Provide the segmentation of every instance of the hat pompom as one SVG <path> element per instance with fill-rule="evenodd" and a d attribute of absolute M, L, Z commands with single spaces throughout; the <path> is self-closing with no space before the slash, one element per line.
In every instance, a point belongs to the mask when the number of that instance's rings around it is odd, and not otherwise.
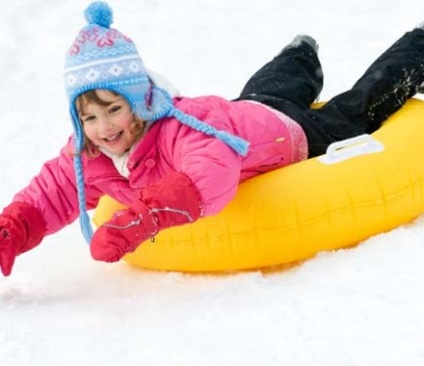
<path fill-rule="evenodd" d="M 90 24 L 96 24 L 100 26 L 105 28 L 109 28 L 113 21 L 113 15 L 112 10 L 109 5 L 105 2 L 101 1 L 97 1 L 90 4 L 86 9 L 84 14 L 86 21 Z"/>

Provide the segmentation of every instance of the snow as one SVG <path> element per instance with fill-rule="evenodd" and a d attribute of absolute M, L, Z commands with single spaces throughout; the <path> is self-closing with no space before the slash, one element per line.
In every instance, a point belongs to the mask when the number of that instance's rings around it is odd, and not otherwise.
<path fill-rule="evenodd" d="M 422 217 L 395 230 L 371 238 L 352 249 L 321 253 L 306 262 L 273 272 L 257 271 L 216 275 L 194 275 L 145 271 L 121 263 L 112 265 L 93 261 L 76 224 L 48 238 L 36 249 L 18 258 L 11 277 L 0 279 L 0 365 L 11 366 L 141 365 L 191 366 L 230 365 L 348 366 L 352 365 L 418 366 L 424 364 L 424 244 L 424 221 Z M 142 0 L 110 1 L 115 13 L 115 26 L 135 40 L 148 67 L 166 76 L 186 95 L 216 94 L 229 98 L 236 97 L 249 75 L 275 54 L 298 33 L 309 33 L 318 40 L 326 81 L 322 96 L 323 101 L 349 87 L 375 58 L 400 35 L 424 19 L 424 1 L 376 0 L 314 1 L 248 0 L 182 0 L 176 1 Z M 22 0 L 7 3 L 0 13 L 0 92 L 2 135 L 0 206 L 8 204 L 15 192 L 24 186 L 46 160 L 55 156 L 71 131 L 62 79 L 64 55 L 83 23 L 82 13 L 89 1 L 77 0 Z"/>

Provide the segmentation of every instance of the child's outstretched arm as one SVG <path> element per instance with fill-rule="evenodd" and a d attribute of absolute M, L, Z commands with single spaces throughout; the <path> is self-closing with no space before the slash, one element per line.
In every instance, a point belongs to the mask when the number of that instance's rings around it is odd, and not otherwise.
<path fill-rule="evenodd" d="M 61 151 L 60 155 L 44 164 L 39 174 L 32 179 L 29 185 L 16 194 L 11 204 L 5 208 L 0 217 L 0 265 L 2 272 L 5 276 L 10 275 L 16 256 L 33 248 L 41 242 L 44 236 L 54 233 L 72 222 L 78 217 L 79 211 L 72 152 L 73 148 L 72 138 Z M 102 192 L 91 186 L 87 186 L 86 192 L 88 209 L 95 207 Z"/>
<path fill-rule="evenodd" d="M 46 225 L 42 216 L 36 208 L 26 203 L 18 202 L 14 202 L 5 208 L 0 216 L 0 267 L 4 276 L 9 276 L 11 272 L 16 256 L 33 248 L 39 244 L 45 235 Z"/>
<path fill-rule="evenodd" d="M 59 156 L 45 163 L 38 174 L 32 179 L 29 185 L 16 194 L 12 201 L 24 202 L 36 207 L 42 214 L 46 224 L 46 235 L 53 234 L 77 219 L 79 214 L 79 209 L 76 182 L 73 161 L 73 157 L 74 145 L 71 137 L 67 144 L 61 150 Z M 86 198 L 87 210 L 94 208 L 97 205 L 99 198 L 103 193 L 91 185 L 86 184 Z"/>
<path fill-rule="evenodd" d="M 92 257 L 97 260 L 108 262 L 114 262 L 120 260 L 126 253 L 133 252 L 141 242 L 153 237 L 161 230 L 168 227 L 181 225 L 196 221 L 201 214 L 201 199 L 198 191 L 187 174 L 175 172 L 140 190 L 138 200 L 130 208 L 117 212 L 111 220 L 101 226 L 95 233 L 90 246 Z"/>

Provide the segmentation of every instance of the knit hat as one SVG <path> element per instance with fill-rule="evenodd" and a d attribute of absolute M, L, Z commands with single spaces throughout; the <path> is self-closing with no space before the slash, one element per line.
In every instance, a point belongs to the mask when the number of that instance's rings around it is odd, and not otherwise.
<path fill-rule="evenodd" d="M 88 24 L 82 28 L 67 54 L 64 73 L 66 90 L 70 105 L 70 110 L 74 131 L 74 140 L 76 151 L 74 158 L 74 166 L 76 175 L 79 203 L 81 228 L 86 240 L 90 243 L 93 233 L 86 210 L 86 204 L 84 188 L 84 177 L 81 153 L 83 148 L 84 140 L 83 128 L 79 119 L 75 103 L 77 97 L 90 90 L 99 89 L 106 89 L 122 95 L 130 105 L 134 114 L 146 122 L 153 123 L 165 117 L 173 117 L 188 126 L 207 135 L 213 136 L 223 141 L 240 155 L 245 156 L 249 146 L 248 142 L 226 131 L 221 131 L 174 107 L 171 96 L 163 89 L 156 86 L 149 78 L 141 58 L 132 40 L 115 29 L 109 27 L 113 20 L 112 10 L 106 2 L 98 1 L 90 4 L 85 11 L 85 18 Z"/>

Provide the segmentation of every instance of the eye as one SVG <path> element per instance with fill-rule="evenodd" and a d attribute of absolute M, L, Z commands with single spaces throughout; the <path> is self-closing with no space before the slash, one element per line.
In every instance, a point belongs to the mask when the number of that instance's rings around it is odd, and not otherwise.
<path fill-rule="evenodd" d="M 82 120 L 83 123 L 91 122 L 95 120 L 95 116 L 90 115 L 90 116 L 83 117 Z"/>
<path fill-rule="evenodd" d="M 120 105 L 114 105 L 116 106 L 112 106 L 109 110 L 110 113 L 114 113 L 118 111 L 122 108 Z"/>

